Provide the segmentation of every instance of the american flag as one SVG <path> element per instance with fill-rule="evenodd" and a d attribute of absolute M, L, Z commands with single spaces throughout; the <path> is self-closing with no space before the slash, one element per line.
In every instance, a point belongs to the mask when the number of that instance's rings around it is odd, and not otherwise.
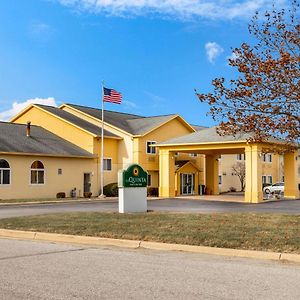
<path fill-rule="evenodd" d="M 103 100 L 104 102 L 108 102 L 117 104 L 121 104 L 122 98 L 122 94 L 113 89 L 111 89 L 103 87 L 104 96 Z"/>

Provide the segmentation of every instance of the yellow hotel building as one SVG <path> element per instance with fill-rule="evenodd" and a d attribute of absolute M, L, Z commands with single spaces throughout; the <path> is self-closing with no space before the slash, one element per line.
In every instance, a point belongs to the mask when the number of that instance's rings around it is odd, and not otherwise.
<path fill-rule="evenodd" d="M 219 137 L 215 129 L 191 125 L 177 114 L 148 117 L 110 111 L 104 111 L 104 184 L 116 182 L 118 171 L 128 167 L 132 163 L 140 164 L 148 173 L 149 186 L 158 191 L 160 197 L 172 197 L 180 195 L 197 195 L 202 193 L 204 185 L 207 193 L 214 194 L 228 191 L 231 187 L 240 188 L 236 175 L 232 171 L 232 166 L 238 161 L 245 161 L 246 171 L 245 201 L 254 203 L 262 201 L 262 183 L 281 181 L 283 176 L 285 180 L 285 196 L 295 199 L 299 197 L 299 188 L 298 153 L 290 153 L 281 158 L 275 155 L 265 157 L 262 153 L 265 144 L 248 144 L 246 135 L 235 137 Z M 73 104 L 63 104 L 59 108 L 35 104 L 28 107 L 13 118 L 10 123 L 0 123 L 0 199 L 15 198 L 54 198 L 59 191 L 70 195 L 71 190 L 76 190 L 77 196 L 83 196 L 87 192 L 91 192 L 93 196 L 98 196 L 100 189 L 101 126 L 101 110 Z"/>

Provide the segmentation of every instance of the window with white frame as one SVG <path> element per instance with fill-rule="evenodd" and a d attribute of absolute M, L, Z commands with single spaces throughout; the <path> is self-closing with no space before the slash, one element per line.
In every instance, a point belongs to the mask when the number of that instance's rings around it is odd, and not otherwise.
<path fill-rule="evenodd" d="M 219 185 L 223 184 L 222 183 L 222 175 L 219 175 L 218 178 Z"/>
<path fill-rule="evenodd" d="M 9 185 L 10 183 L 10 172 L 11 172 L 9 163 L 5 160 L 4 159 L 0 159 L 0 185 Z"/>
<path fill-rule="evenodd" d="M 245 160 L 245 154 L 237 154 L 237 160 L 240 161 Z"/>
<path fill-rule="evenodd" d="M 45 182 L 45 169 L 43 163 L 40 161 L 34 161 L 31 166 L 31 181 L 30 179 L 31 184 L 37 185 L 44 184 Z"/>
<path fill-rule="evenodd" d="M 156 144 L 156 141 L 147 141 L 146 146 L 146 153 L 149 154 L 156 154 L 156 147 L 152 146 Z"/>
<path fill-rule="evenodd" d="M 271 164 L 272 160 L 272 154 L 263 154 L 263 161 L 266 162 L 270 162 Z"/>
<path fill-rule="evenodd" d="M 104 158 L 103 161 L 103 170 L 106 171 L 111 171 L 112 169 L 112 159 L 110 158 Z"/>
<path fill-rule="evenodd" d="M 262 178 L 262 183 L 265 184 L 272 184 L 273 180 L 272 179 L 272 175 L 263 175 Z"/>
<path fill-rule="evenodd" d="M 272 184 L 273 183 L 272 176 L 273 175 L 268 175 L 268 183 Z"/>
<path fill-rule="evenodd" d="M 147 179 L 147 186 L 151 186 L 152 182 L 151 174 L 148 174 Z"/>

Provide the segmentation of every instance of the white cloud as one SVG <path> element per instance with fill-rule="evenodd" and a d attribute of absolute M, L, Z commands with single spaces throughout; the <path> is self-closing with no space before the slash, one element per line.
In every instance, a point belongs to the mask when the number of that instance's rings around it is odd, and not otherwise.
<path fill-rule="evenodd" d="M 124 100 L 122 103 L 129 108 L 137 108 L 137 107 L 136 103 L 135 103 L 131 101 Z"/>
<path fill-rule="evenodd" d="M 31 104 L 40 104 L 52 106 L 57 106 L 55 99 L 52 97 L 48 97 L 50 98 L 39 98 L 29 99 L 23 102 L 14 102 L 12 103 L 12 107 L 6 111 L 0 112 L 0 120 L 5 121 L 7 121 L 17 114 L 25 108 Z"/>
<path fill-rule="evenodd" d="M 61 4 L 75 9 L 79 11 L 86 11 L 92 13 L 103 13 L 109 15 L 116 15 L 123 16 L 134 15 L 157 14 L 175 17 L 182 19 L 186 19 L 196 17 L 200 17 L 214 19 L 229 19 L 252 16 L 255 11 L 268 9 L 272 8 L 272 3 L 278 8 L 283 8 L 288 4 L 290 0 L 54 0 Z"/>
<path fill-rule="evenodd" d="M 46 41 L 50 40 L 54 33 L 54 30 L 52 26 L 43 22 L 38 21 L 34 21 L 30 23 L 29 28 L 29 34 L 32 38 L 37 39 L 41 41 Z"/>
<path fill-rule="evenodd" d="M 205 44 L 205 48 L 208 60 L 210 63 L 214 63 L 216 59 L 220 54 L 224 52 L 224 50 L 220 45 L 215 42 L 209 42 Z"/>

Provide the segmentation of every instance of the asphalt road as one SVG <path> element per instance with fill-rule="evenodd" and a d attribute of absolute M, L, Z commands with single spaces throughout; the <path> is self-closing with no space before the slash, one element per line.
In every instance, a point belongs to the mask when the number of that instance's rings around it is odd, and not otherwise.
<path fill-rule="evenodd" d="M 154 200 L 148 201 L 148 209 L 155 211 L 183 212 L 202 213 L 225 212 L 249 212 L 272 213 L 282 213 L 300 215 L 300 201 L 294 200 L 286 200 L 275 202 L 270 202 L 258 204 L 251 204 L 228 202 L 201 200 L 179 199 L 166 199 L 162 200 Z M 94 212 L 98 211 L 105 212 L 118 210 L 118 206 L 117 202 L 99 202 L 93 202 L 79 203 L 81 202 L 54 204 L 37 204 L 9 206 L 0 206 L 0 219 L 3 218 L 34 215 L 54 213 L 77 212 Z"/>
<path fill-rule="evenodd" d="M 96 248 L 37 242 L 0 239 L 0 299 L 6 300 L 23 299 L 148 299 L 261 299 L 274 299 L 279 300 L 300 299 L 300 265 L 275 262 L 186 253 L 153 251 L 140 249 L 132 250 L 113 248 Z"/>

